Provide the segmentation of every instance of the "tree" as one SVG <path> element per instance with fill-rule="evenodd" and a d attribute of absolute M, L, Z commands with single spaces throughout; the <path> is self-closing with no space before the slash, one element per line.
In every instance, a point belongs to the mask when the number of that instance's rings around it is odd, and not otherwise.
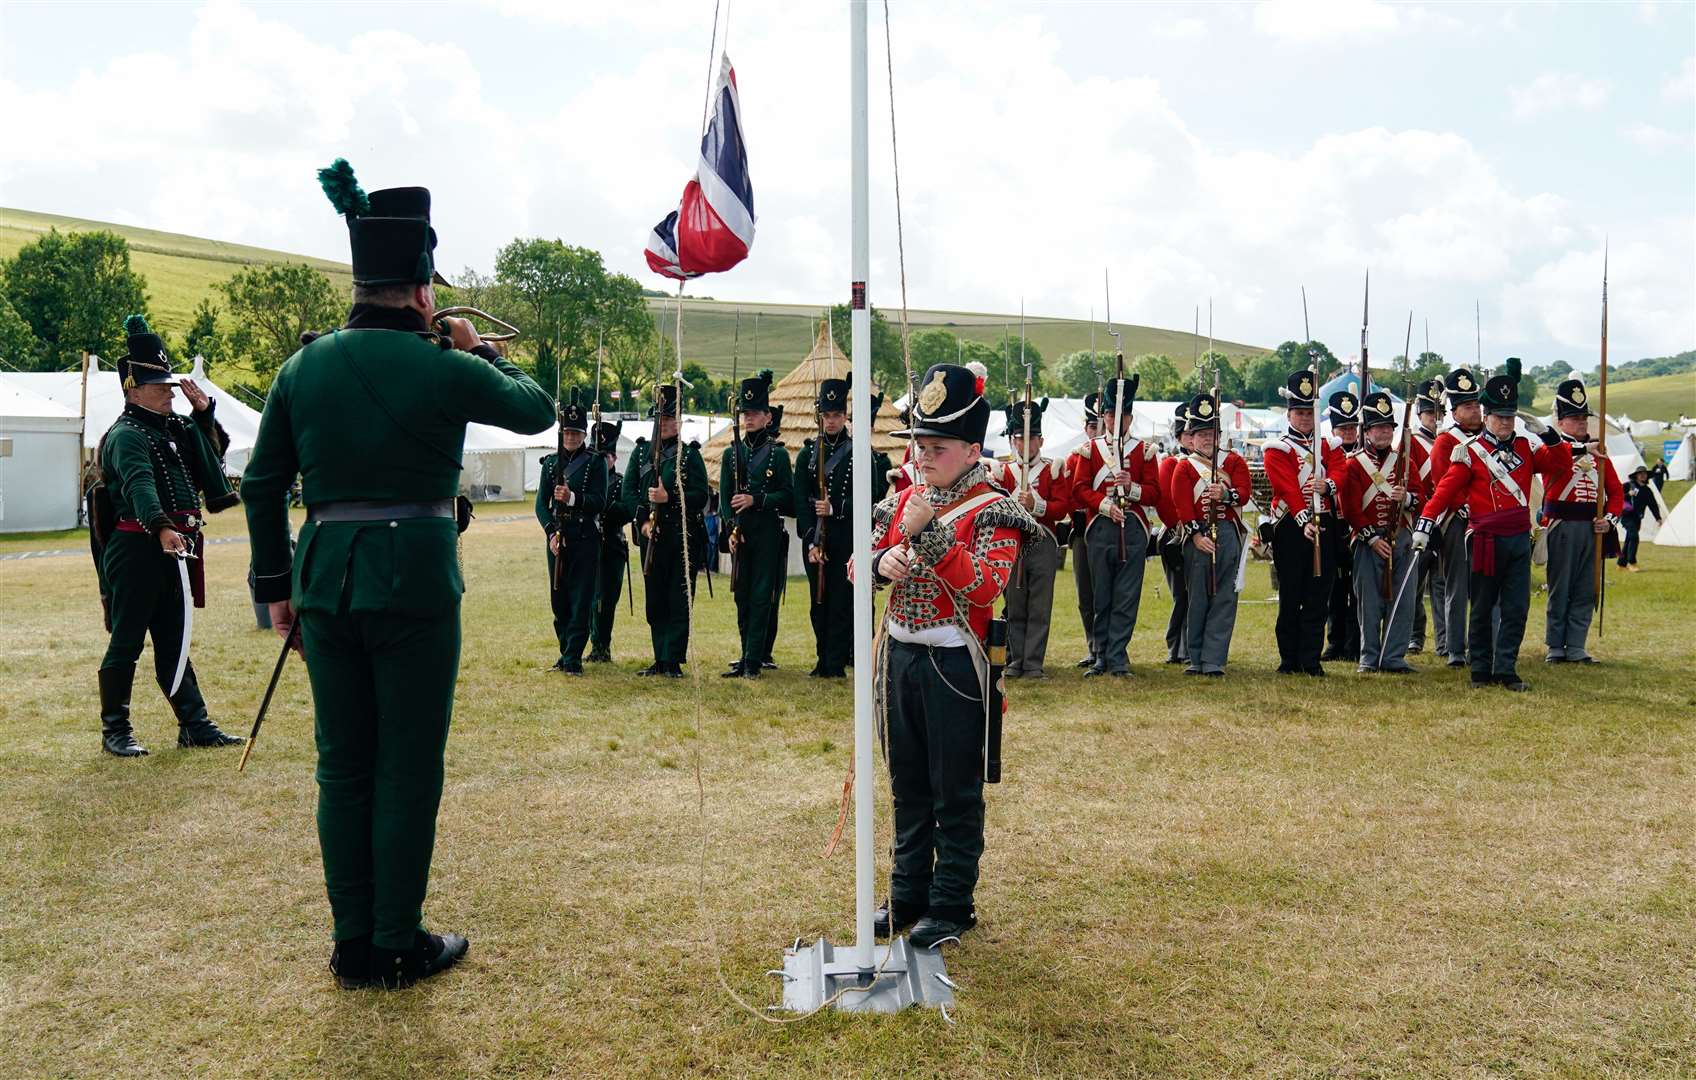
<path fill-rule="evenodd" d="M 525 333 L 538 382 L 551 386 L 558 364 L 567 381 L 592 378 L 595 351 L 600 334 L 624 334 L 641 340 L 644 326 L 652 333 L 652 319 L 639 283 L 626 275 L 606 272 L 601 255 L 592 249 L 569 246 L 559 240 L 514 239 L 496 255 L 495 289 L 506 288 L 514 321 Z M 482 288 L 482 278 L 471 287 Z"/>
<path fill-rule="evenodd" d="M 1185 380 L 1185 388 L 1190 394 L 1211 393 L 1214 386 L 1214 367 L 1218 367 L 1220 396 L 1224 400 L 1235 400 L 1242 397 L 1243 385 L 1242 377 L 1225 355 L 1215 350 L 1201 355 L 1195 367 Z"/>
<path fill-rule="evenodd" d="M 3 294 L 0 294 L 0 361 L 7 366 L 22 370 L 36 370 L 40 359 L 41 345 L 29 325 L 17 312 Z"/>
<path fill-rule="evenodd" d="M 1543 365 L 1530 369 L 1530 375 L 1540 383 L 1552 386 L 1571 375 L 1573 369 L 1569 362 L 1558 360 L 1547 365 Z"/>
<path fill-rule="evenodd" d="M 881 309 L 873 307 L 870 312 L 872 374 L 874 382 L 895 400 L 905 393 L 900 330 L 898 325 L 889 321 Z M 837 304 L 830 309 L 830 331 L 837 348 L 845 358 L 852 355 L 851 312 L 847 304 Z M 921 365 L 915 355 L 913 362 L 915 378 L 921 377 L 927 365 Z M 914 343 L 910 337 L 909 348 Z"/>
<path fill-rule="evenodd" d="M 218 327 L 217 321 L 220 310 L 207 298 L 202 298 L 195 309 L 190 326 L 181 343 L 179 353 L 183 359 L 189 360 L 198 355 L 203 358 L 206 371 L 210 375 L 216 365 L 223 363 L 228 357 L 227 342 Z"/>
<path fill-rule="evenodd" d="M 61 370 L 73 366 L 84 349 L 113 361 L 125 352 L 124 318 L 130 314 L 146 314 L 145 280 L 131 269 L 128 242 L 108 231 L 62 234 L 52 230 L 0 266 L 4 294 L 40 344 L 33 367 L 43 370 Z"/>
<path fill-rule="evenodd" d="M 1523 412 L 1532 410 L 1537 393 L 1540 388 L 1536 379 L 1527 371 L 1522 371 L 1518 386 L 1518 399 L 1519 407 Z"/>
<path fill-rule="evenodd" d="M 267 389 L 281 364 L 300 347 L 300 335 L 307 331 L 319 331 L 339 325 L 348 300 L 323 273 L 306 264 L 266 264 L 243 269 L 218 287 L 225 296 L 235 325 L 227 340 L 228 356 L 246 361 L 258 379 L 261 389 Z"/>
<path fill-rule="evenodd" d="M 1243 397 L 1246 402 L 1262 405 L 1274 405 L 1282 402 L 1281 390 L 1286 386 L 1290 371 L 1285 360 L 1275 352 L 1255 357 L 1246 362 L 1243 369 Z"/>
<path fill-rule="evenodd" d="M 1068 397 L 1083 397 L 1096 391 L 1102 380 L 1112 375 L 1116 357 L 1111 353 L 1084 349 L 1065 354 L 1056 362 L 1049 384 Z"/>
<path fill-rule="evenodd" d="M 603 394 L 610 399 L 611 389 L 619 392 L 617 407 L 624 411 L 633 410 L 640 391 L 651 387 L 656 370 L 657 350 L 663 346 L 651 324 L 644 322 L 636 333 L 623 329 L 606 337 L 603 373 Z"/>
<path fill-rule="evenodd" d="M 1025 384 L 1025 365 L 1030 364 L 1036 393 L 1041 394 L 1046 384 L 1044 360 L 1038 347 L 1028 339 L 1022 343 L 1018 337 L 1010 333 L 1005 334 L 989 345 L 994 358 L 984 362 L 987 369 L 986 395 L 995 407 L 1004 407 L 1013 399 L 1022 398 Z"/>
<path fill-rule="evenodd" d="M 1138 397 L 1143 400 L 1175 400 L 1183 394 L 1184 384 L 1176 364 L 1163 354 L 1144 354 L 1137 357 L 1127 369 L 1139 375 Z"/>
<path fill-rule="evenodd" d="M 1323 384 L 1341 370 L 1341 363 L 1323 342 L 1315 341 L 1303 342 L 1286 341 L 1278 346 L 1275 353 L 1285 367 L 1286 374 L 1310 368 L 1315 371 L 1319 383 Z"/>

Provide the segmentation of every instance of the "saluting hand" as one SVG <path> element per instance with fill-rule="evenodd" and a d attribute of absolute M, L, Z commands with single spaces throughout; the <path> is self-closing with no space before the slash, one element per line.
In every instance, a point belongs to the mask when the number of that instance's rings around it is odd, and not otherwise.
<path fill-rule="evenodd" d="M 191 406 L 194 412 L 202 412 L 211 407 L 210 397 L 191 379 L 184 378 L 180 382 L 180 387 Z"/>

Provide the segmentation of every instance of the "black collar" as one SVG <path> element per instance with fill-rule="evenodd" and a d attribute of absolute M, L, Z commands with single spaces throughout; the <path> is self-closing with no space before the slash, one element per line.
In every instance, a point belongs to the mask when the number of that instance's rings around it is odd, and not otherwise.
<path fill-rule="evenodd" d="M 148 426 L 161 431 L 166 430 L 166 424 L 167 416 L 153 411 L 133 402 L 127 402 L 123 410 L 125 415 Z"/>
<path fill-rule="evenodd" d="M 400 308 L 359 303 L 354 303 L 344 328 L 357 330 L 378 329 L 422 333 L 429 330 L 429 326 L 423 315 L 415 309 L 408 307 Z"/>

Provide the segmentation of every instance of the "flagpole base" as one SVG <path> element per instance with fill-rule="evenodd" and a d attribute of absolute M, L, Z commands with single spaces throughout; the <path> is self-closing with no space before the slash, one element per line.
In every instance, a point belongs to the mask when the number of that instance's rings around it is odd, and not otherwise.
<path fill-rule="evenodd" d="M 809 945 L 799 943 L 785 951 L 783 970 L 771 973 L 783 979 L 783 1000 L 779 1009 L 792 1012 L 811 1012 L 829 1003 L 837 1011 L 863 1013 L 895 1013 L 915 1005 L 936 1008 L 954 1005 L 954 985 L 946 973 L 943 957 L 939 951 L 913 948 L 904 934 L 889 943 L 874 947 L 873 968 L 865 972 L 858 967 L 853 948 L 836 948 L 824 937 Z"/>

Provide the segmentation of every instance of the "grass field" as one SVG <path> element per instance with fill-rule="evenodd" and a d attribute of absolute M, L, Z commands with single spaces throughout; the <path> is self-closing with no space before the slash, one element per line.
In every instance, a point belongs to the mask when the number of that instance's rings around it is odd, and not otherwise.
<path fill-rule="evenodd" d="M 8 748 L 0 817 L 0 1075 L 71 1077 L 727 1076 L 1104 1077 L 1644 1077 L 1696 1072 L 1696 637 L 1696 553 L 1645 545 L 1640 575 L 1611 575 L 1602 667 L 1544 669 L 1537 597 L 1523 667 L 1534 693 L 1470 692 L 1446 669 L 1395 681 L 1334 671 L 1325 682 L 1275 678 L 1266 569 L 1252 567 L 1229 677 L 1205 688 L 1154 662 L 1168 606 L 1149 580 L 1128 683 L 1085 683 L 1069 665 L 1081 650 L 1069 575 L 1060 582 L 1048 681 L 1013 683 L 1004 783 L 991 791 L 978 929 L 947 956 L 960 991 L 955 1025 L 930 1011 L 769 1027 L 734 1008 L 717 986 L 702 911 L 716 929 L 727 980 L 758 1003 L 777 999 L 767 971 L 797 936 L 851 937 L 852 855 L 822 860 L 851 743 L 849 691 L 802 678 L 812 659 L 802 588 L 789 590 L 776 674 L 755 685 L 715 677 L 734 651 L 731 603 L 702 597 L 697 642 L 705 701 L 698 715 L 692 686 L 634 679 L 648 652 L 644 625 L 621 613 L 614 667 L 571 683 L 541 670 L 552 660 L 539 533 L 530 522 L 478 522 L 466 538 L 466 639 L 428 918 L 473 940 L 464 966 L 404 994 L 339 993 L 325 970 L 328 917 L 317 860 L 310 709 L 303 668 L 293 660 L 246 776 L 232 751 L 175 751 L 166 705 L 144 680 L 135 688 L 136 726 L 152 757 L 123 763 L 98 752 L 94 675 L 104 644 L 91 568 L 83 556 L 0 562 L 0 743 Z M 210 547 L 211 605 L 197 617 L 196 664 L 216 718 L 245 733 L 278 644 L 254 627 L 244 588 L 246 545 Z M 700 752 L 714 871 L 700 900 L 693 754 Z M 239 535 L 240 516 L 224 514 L 213 533 Z M 76 537 L 16 543 L 75 549 Z"/>
<path fill-rule="evenodd" d="M 1652 419 L 1673 423 L 1681 415 L 1696 415 L 1696 370 L 1623 382 L 1610 382 L 1607 394 L 1607 408 L 1610 416 L 1630 416 L 1633 420 Z M 1600 401 L 1593 387 L 1591 393 L 1592 401 Z"/>

